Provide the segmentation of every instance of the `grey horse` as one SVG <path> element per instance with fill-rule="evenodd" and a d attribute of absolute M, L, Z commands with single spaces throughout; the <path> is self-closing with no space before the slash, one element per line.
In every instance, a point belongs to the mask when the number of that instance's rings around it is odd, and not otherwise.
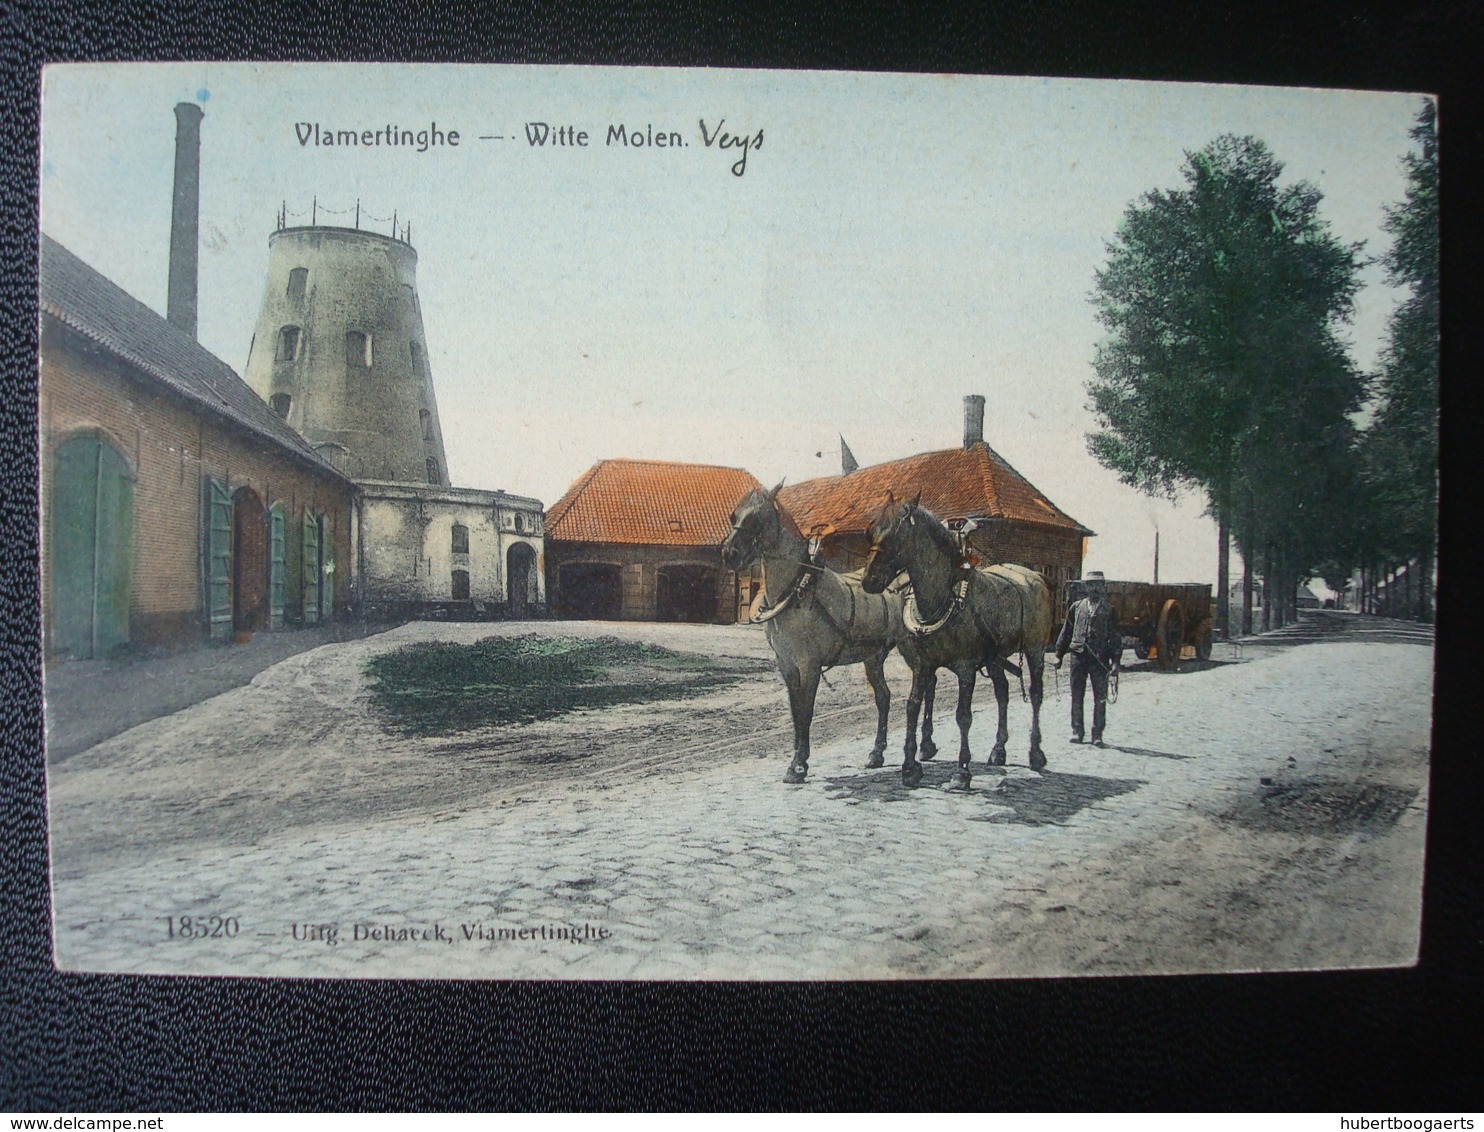
<path fill-rule="evenodd" d="M 994 684 L 1000 721 L 989 764 L 1002 766 L 1006 760 L 1008 689 L 1007 671 L 1020 673 L 1009 659 L 1021 651 L 1029 669 L 1032 723 L 1028 761 L 1032 770 L 1043 770 L 1047 761 L 1040 745 L 1039 711 L 1042 702 L 1044 655 L 1052 627 L 1051 596 L 1042 576 L 1024 567 L 1004 564 L 980 569 L 966 556 L 955 537 L 937 517 L 919 507 L 920 495 L 909 502 L 889 500 L 867 532 L 871 547 L 862 583 L 868 593 L 880 593 L 904 570 L 910 578 L 911 590 L 906 596 L 903 617 L 914 644 L 902 653 L 913 667 L 914 679 L 907 705 L 907 731 L 902 774 L 904 785 L 915 785 L 921 778 L 915 735 L 919 707 L 932 701 L 939 668 L 947 667 L 960 678 L 960 691 L 956 715 L 961 735 L 958 769 L 951 786 L 966 790 L 970 781 L 968 736 L 976 671 L 984 667 Z"/>
<path fill-rule="evenodd" d="M 731 528 L 722 545 L 721 556 L 728 569 L 743 570 L 761 561 L 764 581 L 760 607 L 753 616 L 753 623 L 763 623 L 788 694 L 794 731 L 794 754 L 783 781 L 802 784 L 807 775 L 815 700 L 823 668 L 863 662 L 878 710 L 876 737 L 866 765 L 872 769 L 883 766 L 890 695 L 882 667 L 891 648 L 909 642 L 904 628 L 902 595 L 892 592 L 869 594 L 862 588 L 858 575 L 841 574 L 817 564 L 809 542 L 776 497 L 781 484 L 769 491 L 754 490 L 741 500 L 731 515 Z M 931 742 L 931 714 L 925 717 L 924 758 Z"/>

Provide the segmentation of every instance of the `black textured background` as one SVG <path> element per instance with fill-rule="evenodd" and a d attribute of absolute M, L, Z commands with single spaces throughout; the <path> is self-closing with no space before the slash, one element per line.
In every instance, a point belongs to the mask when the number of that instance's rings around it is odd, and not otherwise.
<path fill-rule="evenodd" d="M 271 11 L 209 3 L 0 3 L 4 98 L 0 105 L 0 294 L 4 331 L 0 426 L 0 628 L 4 758 L 0 763 L 0 1109 L 83 1111 L 100 1109 L 865 1107 L 1442 1109 L 1480 1105 L 1484 923 L 1480 903 L 1480 782 L 1474 683 L 1480 651 L 1472 452 L 1481 353 L 1477 320 L 1480 7 L 1462 3 L 1121 5 L 1004 3 L 988 8 L 719 9 L 681 2 L 555 11 L 506 4 L 484 10 L 423 3 L 290 3 Z M 1438 91 L 1442 96 L 1445 303 L 1444 528 L 1437 723 L 1422 964 L 1411 971 L 1262 976 L 976 983 L 717 985 L 456 984 L 61 976 L 50 963 L 36 595 L 35 410 L 38 69 L 48 60 L 199 59 L 405 60 L 700 65 L 1102 76 Z"/>

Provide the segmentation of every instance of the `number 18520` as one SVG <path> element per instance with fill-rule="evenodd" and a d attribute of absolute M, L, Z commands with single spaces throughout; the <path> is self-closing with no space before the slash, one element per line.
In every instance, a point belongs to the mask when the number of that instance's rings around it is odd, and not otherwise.
<path fill-rule="evenodd" d="M 231 938 L 236 936 L 240 929 L 238 919 L 233 916 L 197 916 L 184 915 L 165 917 L 168 938 L 194 939 L 217 938 Z"/>

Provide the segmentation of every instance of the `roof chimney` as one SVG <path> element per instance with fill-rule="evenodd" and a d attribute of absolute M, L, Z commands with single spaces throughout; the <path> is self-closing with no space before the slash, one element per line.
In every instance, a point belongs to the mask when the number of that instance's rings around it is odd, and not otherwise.
<path fill-rule="evenodd" d="M 981 395 L 970 395 L 964 396 L 964 434 L 963 445 L 965 449 L 971 448 L 973 444 L 983 442 L 983 430 L 985 398 Z"/>
<path fill-rule="evenodd" d="M 167 304 L 167 320 L 195 339 L 197 331 L 197 296 L 199 219 L 200 124 L 204 113 L 195 103 L 183 102 L 176 105 L 177 128 Z"/>

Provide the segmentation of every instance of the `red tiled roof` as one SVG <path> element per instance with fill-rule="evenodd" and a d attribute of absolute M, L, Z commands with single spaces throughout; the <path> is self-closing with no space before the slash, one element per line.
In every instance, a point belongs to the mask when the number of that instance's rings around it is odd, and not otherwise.
<path fill-rule="evenodd" d="M 921 492 L 921 505 L 943 520 L 998 518 L 1061 528 L 1089 535 L 1093 533 L 1060 510 L 982 440 L 969 447 L 930 452 L 853 471 L 847 475 L 819 478 L 784 487 L 779 498 L 805 532 L 827 525 L 842 533 L 863 531 L 878 514 L 890 491 L 899 501 Z"/>
<path fill-rule="evenodd" d="M 731 510 L 750 491 L 762 487 L 750 473 L 740 469 L 707 465 L 611 458 L 597 463 L 574 482 L 560 500 L 547 511 L 547 538 L 558 541 L 674 546 L 718 546 L 729 531 Z"/>

